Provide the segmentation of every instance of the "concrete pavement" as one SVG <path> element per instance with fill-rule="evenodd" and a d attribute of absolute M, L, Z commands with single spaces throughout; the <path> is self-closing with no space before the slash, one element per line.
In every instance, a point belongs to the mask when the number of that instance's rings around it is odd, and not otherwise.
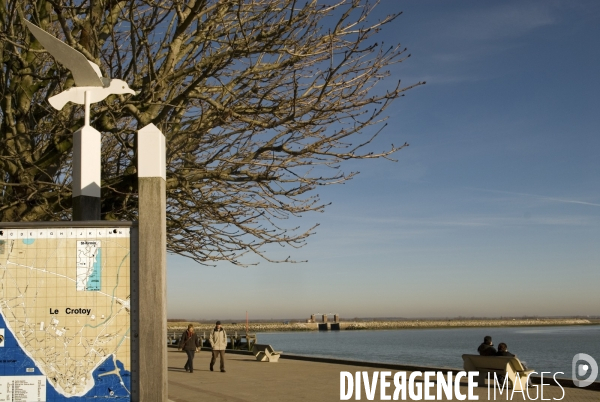
<path fill-rule="evenodd" d="M 169 370 L 168 374 L 169 388 L 169 400 L 175 402 L 194 402 L 204 400 L 215 402 L 241 402 L 298 401 L 327 402 L 340 400 L 340 371 L 347 371 L 353 373 L 360 371 L 367 371 L 371 379 L 374 371 L 395 371 L 390 369 L 294 360 L 280 359 L 278 363 L 256 362 L 254 356 L 226 353 L 226 373 L 218 372 L 218 362 L 214 372 L 209 371 L 210 352 L 206 351 L 198 352 L 194 361 L 195 373 L 187 373 L 183 368 L 187 355 L 170 348 L 168 352 Z M 546 385 L 544 389 L 544 400 L 560 400 L 569 402 L 590 401 L 600 401 L 600 392 L 576 388 L 564 388 L 564 395 L 562 387 Z M 475 388 L 475 394 L 481 400 L 510 400 L 510 394 L 505 390 L 503 395 L 497 394 L 495 399 L 492 391 L 488 399 L 488 388 Z M 536 388 L 530 390 L 530 398 L 515 392 L 512 399 L 518 401 L 535 399 Z M 373 401 L 382 401 L 378 383 Z M 393 381 L 385 394 L 391 397 L 394 391 Z M 360 400 L 368 400 L 363 386 Z M 466 384 L 460 388 L 462 394 L 467 395 Z M 356 400 L 354 393 L 350 400 Z M 541 401 L 541 394 L 536 398 Z M 434 386 L 432 394 L 436 395 Z M 407 395 L 407 400 L 413 400 Z"/>

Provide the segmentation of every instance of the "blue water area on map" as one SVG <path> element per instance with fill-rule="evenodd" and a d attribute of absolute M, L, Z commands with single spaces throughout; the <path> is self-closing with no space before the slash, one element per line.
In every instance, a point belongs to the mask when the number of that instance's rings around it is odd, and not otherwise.
<path fill-rule="evenodd" d="M 93 267 L 92 273 L 89 277 L 86 286 L 86 290 L 91 291 L 101 291 L 101 248 L 97 248 L 97 253 Z"/>
<path fill-rule="evenodd" d="M 32 245 L 35 241 L 35 239 L 23 239 L 22 242 L 26 245 Z"/>
<path fill-rule="evenodd" d="M 125 371 L 123 363 L 117 360 L 116 363 L 123 381 L 123 385 L 120 384 L 119 376 L 113 375 L 100 376 L 101 374 L 115 370 L 113 360 L 110 355 L 92 374 L 94 379 L 94 386 L 86 395 L 79 397 L 66 397 L 58 393 L 48 381 L 46 381 L 46 402 L 83 402 L 98 401 L 104 399 L 126 401 L 130 401 L 130 395 L 128 391 L 131 389 L 131 375 L 129 371 Z M 7 327 L 2 315 L 0 315 L 0 328 L 5 328 L 3 347 L 0 347 L 0 376 L 43 375 L 31 358 L 29 358 L 18 344 L 15 338 Z M 30 373 L 26 369 L 34 369 Z"/>

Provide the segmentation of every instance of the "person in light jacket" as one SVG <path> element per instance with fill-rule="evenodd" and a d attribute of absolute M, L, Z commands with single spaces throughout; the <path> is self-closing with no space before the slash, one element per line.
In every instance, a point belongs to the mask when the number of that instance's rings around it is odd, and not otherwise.
<path fill-rule="evenodd" d="M 225 350 L 227 346 L 227 336 L 225 330 L 221 326 L 221 322 L 217 320 L 216 325 L 209 338 L 210 343 L 212 348 L 212 356 L 210 364 L 210 370 L 213 371 L 213 367 L 215 363 L 218 355 L 220 357 L 220 371 L 225 372 L 224 358 L 225 354 Z"/>

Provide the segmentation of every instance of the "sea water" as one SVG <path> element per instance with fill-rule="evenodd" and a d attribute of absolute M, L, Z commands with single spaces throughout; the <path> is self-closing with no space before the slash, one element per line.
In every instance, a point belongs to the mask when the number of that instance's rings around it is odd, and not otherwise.
<path fill-rule="evenodd" d="M 440 367 L 463 368 L 462 354 L 477 354 L 477 348 L 487 334 L 492 336 L 495 348 L 501 342 L 507 343 L 509 352 L 514 354 L 529 367 L 539 372 L 564 372 L 556 376 L 570 378 L 573 357 L 579 353 L 585 353 L 591 356 L 600 364 L 600 325 L 583 326 L 527 327 L 433 329 L 328 331 L 264 333 L 257 334 L 258 343 L 270 344 L 277 350 L 281 350 L 285 353 L 375 362 Z"/>

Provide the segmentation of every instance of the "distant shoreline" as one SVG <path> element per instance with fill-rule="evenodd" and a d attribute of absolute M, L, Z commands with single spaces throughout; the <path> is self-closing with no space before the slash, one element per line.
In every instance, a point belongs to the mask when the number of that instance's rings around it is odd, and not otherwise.
<path fill-rule="evenodd" d="M 381 320 L 367 321 L 340 321 L 340 330 L 378 330 L 413 329 L 458 328 L 508 327 L 560 326 L 595 325 L 600 325 L 597 320 L 579 319 L 541 319 L 494 319 L 484 320 L 480 319 L 468 320 L 411 320 L 385 321 Z M 295 322 L 286 324 L 282 322 L 249 322 L 247 331 L 251 333 L 264 332 L 289 332 L 318 331 L 318 323 L 307 323 Z M 198 332 L 211 331 L 215 324 L 189 321 L 187 322 L 167 322 L 167 332 L 183 331 L 191 322 Z M 228 333 L 236 332 L 241 333 L 246 333 L 246 324 L 238 322 L 234 323 L 223 322 L 223 326 Z"/>

